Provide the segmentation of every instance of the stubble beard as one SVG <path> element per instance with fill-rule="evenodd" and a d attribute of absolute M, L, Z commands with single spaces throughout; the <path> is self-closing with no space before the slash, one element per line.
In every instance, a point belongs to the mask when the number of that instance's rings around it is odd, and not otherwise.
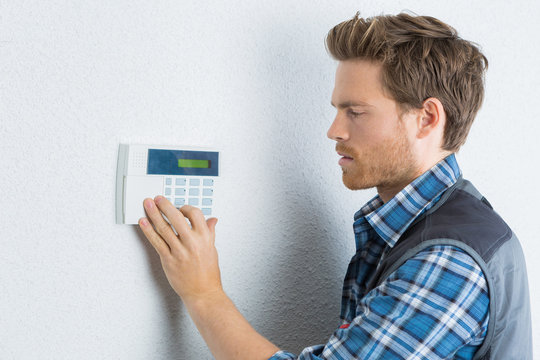
<path fill-rule="evenodd" d="M 344 146 L 338 148 L 353 156 L 353 162 L 347 167 L 342 167 L 342 179 L 345 186 L 352 190 L 358 190 L 367 189 L 375 187 L 380 188 L 389 188 L 397 186 L 405 186 L 413 180 L 416 172 L 416 162 L 410 146 L 405 135 L 404 129 L 399 128 L 397 136 L 389 139 L 378 146 L 361 152 L 355 152 L 355 150 Z"/>

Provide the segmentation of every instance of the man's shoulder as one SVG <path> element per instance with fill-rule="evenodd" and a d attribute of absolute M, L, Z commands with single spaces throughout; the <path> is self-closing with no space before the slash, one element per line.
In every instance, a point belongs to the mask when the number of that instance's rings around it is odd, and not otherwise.
<path fill-rule="evenodd" d="M 465 188 L 457 188 L 450 195 L 443 204 L 434 211 L 426 214 L 425 218 L 414 225 L 405 232 L 403 238 L 416 239 L 418 243 L 438 239 L 449 239 L 464 243 L 472 248 L 484 258 L 489 256 L 493 251 L 514 236 L 513 232 L 509 226 L 492 207 L 485 197 L 478 193 L 472 193 Z M 469 181 L 466 186 L 472 186 Z"/>

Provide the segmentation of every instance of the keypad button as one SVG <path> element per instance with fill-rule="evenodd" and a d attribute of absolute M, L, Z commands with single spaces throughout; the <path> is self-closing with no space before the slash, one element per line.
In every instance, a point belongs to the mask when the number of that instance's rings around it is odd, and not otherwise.
<path fill-rule="evenodd" d="M 203 196 L 212 196 L 213 194 L 213 189 L 209 189 L 205 188 L 204 190 L 203 188 Z"/>
<path fill-rule="evenodd" d="M 202 201 L 202 205 L 204 206 L 208 206 L 212 205 L 212 199 L 210 198 L 203 198 Z"/>
<path fill-rule="evenodd" d="M 186 192 L 187 191 L 183 188 L 176 188 L 175 191 L 175 195 L 178 196 L 184 196 Z"/>
<path fill-rule="evenodd" d="M 190 179 L 190 186 L 199 186 L 200 184 L 200 179 Z"/>
<path fill-rule="evenodd" d="M 183 206 L 185 203 L 185 199 L 183 198 L 176 198 L 174 204 L 176 206 Z"/>
<path fill-rule="evenodd" d="M 172 186 L 172 178 L 166 178 L 166 185 L 170 186 L 171 184 Z"/>
<path fill-rule="evenodd" d="M 165 195 L 171 195 L 171 188 L 165 188 Z"/>
<path fill-rule="evenodd" d="M 189 198 L 189 205 L 193 205 L 198 206 L 199 204 L 199 199 L 197 198 Z"/>
<path fill-rule="evenodd" d="M 203 186 L 213 186 L 214 184 L 214 180 L 212 179 L 204 179 L 203 182 Z"/>
<path fill-rule="evenodd" d="M 199 190 L 198 188 L 190 188 L 189 191 L 189 195 L 192 196 L 199 196 L 200 191 Z"/>
<path fill-rule="evenodd" d="M 211 215 L 211 208 L 203 208 L 201 209 L 203 214 L 204 215 Z"/>
<path fill-rule="evenodd" d="M 186 179 L 181 178 L 177 178 L 175 182 L 175 185 L 178 186 L 185 186 L 186 184 Z"/>

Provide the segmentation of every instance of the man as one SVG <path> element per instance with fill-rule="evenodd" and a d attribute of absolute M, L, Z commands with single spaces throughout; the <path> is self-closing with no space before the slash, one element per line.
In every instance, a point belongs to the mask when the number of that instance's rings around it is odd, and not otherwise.
<path fill-rule="evenodd" d="M 197 208 L 185 206 L 178 210 L 161 196 L 143 201 L 148 217 L 140 220 L 142 230 L 159 254 L 170 284 L 182 299 L 192 318 L 216 359 L 532 359 L 529 293 L 524 257 L 517 238 L 484 197 L 462 175 L 454 155 L 463 144 L 483 98 L 483 77 L 488 62 L 475 45 L 458 37 L 454 29 L 435 18 L 403 14 L 362 19 L 357 12 L 355 17 L 336 26 L 329 32 L 326 42 L 329 52 L 339 61 L 332 98 L 337 114 L 327 136 L 335 141 L 345 186 L 353 190 L 376 187 L 378 194 L 354 215 L 354 228 L 357 250 L 350 263 L 344 282 L 340 325 L 325 344 L 306 348 L 298 357 L 281 350 L 256 332 L 241 315 L 222 289 L 216 250 L 214 246 L 216 218 L 205 219 Z M 178 234 L 165 221 L 160 213 L 165 214 Z"/>

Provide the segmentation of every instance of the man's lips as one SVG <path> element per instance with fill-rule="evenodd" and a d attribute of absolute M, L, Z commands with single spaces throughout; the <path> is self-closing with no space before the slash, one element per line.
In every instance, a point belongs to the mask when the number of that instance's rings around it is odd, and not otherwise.
<path fill-rule="evenodd" d="M 352 157 L 347 154 L 346 154 L 339 152 L 338 151 L 338 155 L 339 155 L 343 157 L 348 159 L 352 159 Z"/>
<path fill-rule="evenodd" d="M 342 166 L 346 165 L 353 161 L 353 160 L 354 159 L 347 154 L 343 154 L 345 153 L 338 152 L 338 156 L 339 155 L 343 157 L 339 159 L 338 163 L 341 167 Z"/>

